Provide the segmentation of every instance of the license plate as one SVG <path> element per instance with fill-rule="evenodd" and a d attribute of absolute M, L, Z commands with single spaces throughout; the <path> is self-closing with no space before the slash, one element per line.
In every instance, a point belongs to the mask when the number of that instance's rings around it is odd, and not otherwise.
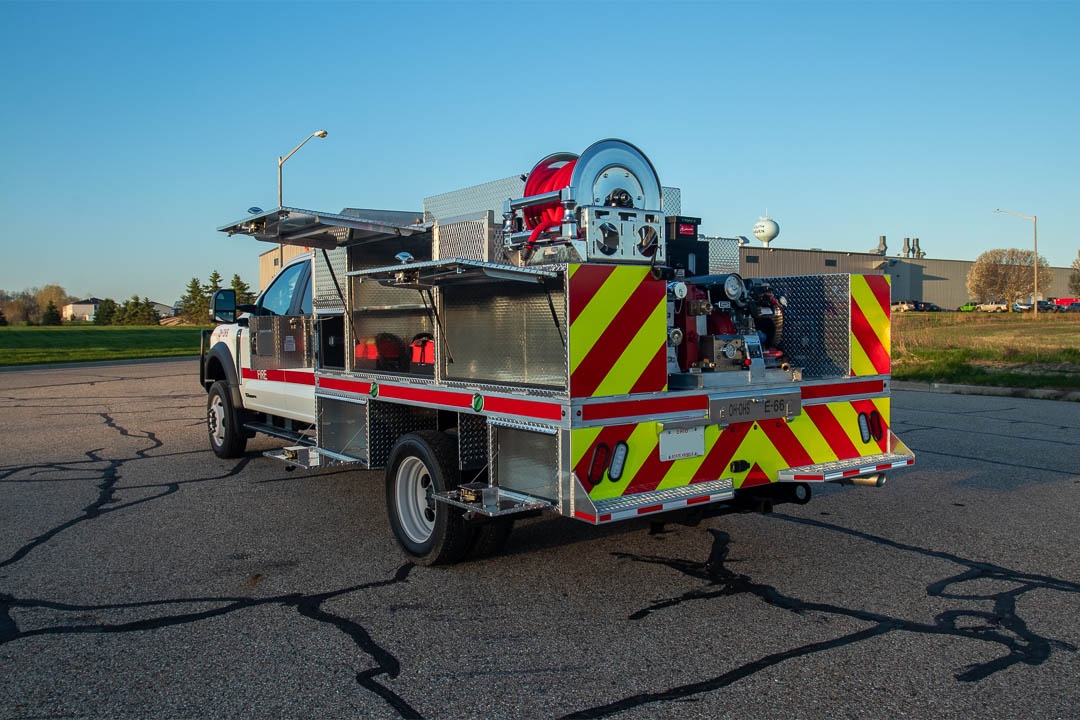
<path fill-rule="evenodd" d="M 710 403 L 710 420 L 715 423 L 724 424 L 747 422 L 798 415 L 801 411 L 801 392 L 796 390 L 773 393 L 762 393 L 734 398 L 711 398 Z"/>
<path fill-rule="evenodd" d="M 661 431 L 659 438 L 659 448 L 660 460 L 666 462 L 682 459 L 702 456 L 704 452 L 704 425 L 694 427 L 670 429 Z"/>

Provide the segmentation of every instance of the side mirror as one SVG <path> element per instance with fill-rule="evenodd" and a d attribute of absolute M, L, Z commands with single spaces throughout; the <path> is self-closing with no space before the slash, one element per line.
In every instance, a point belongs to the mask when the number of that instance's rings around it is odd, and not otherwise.
<path fill-rule="evenodd" d="M 212 295 L 210 303 L 210 316 L 215 322 L 226 323 L 232 323 L 236 321 L 236 295 L 234 289 L 219 289 Z"/>

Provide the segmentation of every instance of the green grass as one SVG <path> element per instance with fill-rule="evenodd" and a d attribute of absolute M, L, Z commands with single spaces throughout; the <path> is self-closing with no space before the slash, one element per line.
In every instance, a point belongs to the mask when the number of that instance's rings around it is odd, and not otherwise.
<path fill-rule="evenodd" d="M 126 359 L 136 359 L 198 355 L 201 327 L 151 327 L 74 325 L 55 327 L 0 327 L 0 366 Z"/>
<path fill-rule="evenodd" d="M 994 386 L 1080 390 L 1080 314 L 1013 314 L 955 313 L 897 313 L 892 316 L 893 379 Z"/>

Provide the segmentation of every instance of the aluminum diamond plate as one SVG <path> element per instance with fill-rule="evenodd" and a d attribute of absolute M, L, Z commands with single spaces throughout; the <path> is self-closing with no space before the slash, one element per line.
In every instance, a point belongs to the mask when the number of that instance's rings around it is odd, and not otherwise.
<path fill-rule="evenodd" d="M 791 360 L 792 365 L 802 369 L 804 378 L 848 377 L 850 367 L 850 277 L 845 274 L 765 278 L 776 294 L 787 299 L 783 320 L 783 334 L 779 346 Z"/>
<path fill-rule="evenodd" d="M 595 507 L 598 513 L 611 514 L 643 507 L 725 492 L 733 492 L 733 481 L 729 479 L 718 480 L 696 483 L 681 487 L 594 501 Z"/>

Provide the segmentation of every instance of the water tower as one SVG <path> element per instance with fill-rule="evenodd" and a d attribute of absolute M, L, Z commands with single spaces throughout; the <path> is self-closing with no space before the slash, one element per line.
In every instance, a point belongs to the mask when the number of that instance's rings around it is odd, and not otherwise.
<path fill-rule="evenodd" d="M 764 247 L 769 247 L 770 243 L 779 235 L 779 225 L 772 219 L 767 216 L 759 216 L 759 220 L 753 227 L 753 235 L 761 242 Z"/>

